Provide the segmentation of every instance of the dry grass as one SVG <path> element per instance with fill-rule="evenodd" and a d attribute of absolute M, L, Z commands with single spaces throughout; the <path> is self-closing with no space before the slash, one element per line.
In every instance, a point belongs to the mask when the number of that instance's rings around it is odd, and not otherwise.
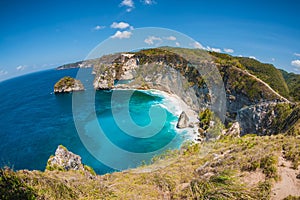
<path fill-rule="evenodd" d="M 277 170 L 277 159 L 283 149 L 286 153 L 286 157 L 291 160 L 297 165 L 300 153 L 300 138 L 294 137 L 286 137 L 282 135 L 261 137 L 255 136 L 248 136 L 240 138 L 235 138 L 225 137 L 216 142 L 190 145 L 186 145 L 179 151 L 169 152 L 162 156 L 155 158 L 153 165 L 138 167 L 140 168 L 99 176 L 89 177 L 80 172 L 76 171 L 60 172 L 62 171 L 48 171 L 44 172 L 34 171 L 20 171 L 16 172 L 16 176 L 27 186 L 33 190 L 38 199 L 259 199 L 269 199 L 272 183 L 280 179 Z M 252 180 L 247 180 L 249 173 L 262 173 L 265 175 L 254 183 Z"/>

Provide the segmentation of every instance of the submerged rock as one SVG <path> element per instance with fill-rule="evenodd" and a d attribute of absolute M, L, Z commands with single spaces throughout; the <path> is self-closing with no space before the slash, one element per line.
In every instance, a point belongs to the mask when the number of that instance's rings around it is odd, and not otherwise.
<path fill-rule="evenodd" d="M 189 119 L 186 113 L 183 111 L 180 115 L 179 119 L 178 120 L 177 126 L 176 127 L 180 129 L 188 127 L 189 123 Z"/>
<path fill-rule="evenodd" d="M 80 80 L 77 80 L 71 77 L 68 77 L 68 76 L 59 80 L 54 86 L 54 92 L 57 93 L 67 93 L 75 91 L 80 91 L 84 90 L 84 87 Z"/>

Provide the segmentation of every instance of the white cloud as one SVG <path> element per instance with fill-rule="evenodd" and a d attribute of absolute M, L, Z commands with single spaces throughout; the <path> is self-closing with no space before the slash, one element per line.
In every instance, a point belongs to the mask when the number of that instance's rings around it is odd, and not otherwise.
<path fill-rule="evenodd" d="M 217 48 L 212 48 L 208 46 L 207 46 L 206 50 L 216 52 L 221 53 L 221 49 Z"/>
<path fill-rule="evenodd" d="M 160 42 L 162 42 L 162 39 L 158 37 L 152 36 L 148 36 L 144 41 L 145 43 L 149 45 L 153 45 L 155 41 Z"/>
<path fill-rule="evenodd" d="M 300 57 L 300 53 L 294 53 L 294 55 Z"/>
<path fill-rule="evenodd" d="M 257 60 L 258 59 L 254 56 L 249 56 L 249 58 Z"/>
<path fill-rule="evenodd" d="M 147 5 L 151 5 L 157 3 L 153 0 L 143 0 L 142 2 Z"/>
<path fill-rule="evenodd" d="M 174 44 L 178 47 L 180 47 L 180 43 L 178 42 L 177 42 Z"/>
<path fill-rule="evenodd" d="M 176 41 L 174 40 L 178 39 L 174 36 L 168 36 L 170 37 L 165 37 L 164 39 L 172 41 Z"/>
<path fill-rule="evenodd" d="M 300 68 L 300 60 L 293 60 L 292 62 L 291 60 L 291 65 L 296 67 Z"/>
<path fill-rule="evenodd" d="M 118 31 L 112 36 L 110 37 L 114 39 L 116 38 L 119 39 L 126 39 L 131 37 L 132 33 L 133 32 L 127 31 Z"/>
<path fill-rule="evenodd" d="M 120 4 L 120 6 L 124 6 L 127 7 L 126 11 L 129 12 L 131 12 L 134 7 L 134 3 L 133 0 L 123 0 Z"/>
<path fill-rule="evenodd" d="M 105 26 L 102 26 L 98 25 L 94 27 L 94 28 L 92 29 L 97 31 L 105 28 Z"/>
<path fill-rule="evenodd" d="M 8 73 L 8 71 L 4 70 L 0 70 L 0 76 L 7 75 Z"/>
<path fill-rule="evenodd" d="M 110 27 L 112 28 L 119 29 L 125 29 L 129 27 L 131 26 L 129 24 L 125 22 L 121 22 L 117 23 L 118 22 L 113 22 Z"/>
<path fill-rule="evenodd" d="M 16 67 L 16 70 L 18 71 L 22 71 L 27 67 L 24 65 L 18 65 L 20 66 Z"/>
<path fill-rule="evenodd" d="M 223 49 L 225 53 L 234 53 L 234 50 L 233 49 L 225 48 Z"/>
<path fill-rule="evenodd" d="M 271 58 L 271 60 L 273 63 L 276 59 L 275 58 Z"/>
<path fill-rule="evenodd" d="M 204 49 L 204 48 L 199 42 L 195 42 L 190 44 L 193 48 Z"/>

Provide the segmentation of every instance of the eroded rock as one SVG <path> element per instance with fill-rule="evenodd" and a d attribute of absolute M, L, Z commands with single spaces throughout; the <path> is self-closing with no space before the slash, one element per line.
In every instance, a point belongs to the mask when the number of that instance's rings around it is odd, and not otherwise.
<path fill-rule="evenodd" d="M 84 170 L 84 167 L 81 161 L 81 157 L 67 150 L 64 146 L 60 145 L 59 145 L 57 149 L 56 148 L 55 156 L 51 156 L 48 160 L 47 165 L 47 169 L 59 169 L 68 171 L 69 170 Z"/>
<path fill-rule="evenodd" d="M 176 126 L 176 127 L 180 129 L 188 127 L 189 123 L 189 119 L 186 113 L 183 111 L 180 115 L 179 120 L 178 118 L 178 122 Z"/>

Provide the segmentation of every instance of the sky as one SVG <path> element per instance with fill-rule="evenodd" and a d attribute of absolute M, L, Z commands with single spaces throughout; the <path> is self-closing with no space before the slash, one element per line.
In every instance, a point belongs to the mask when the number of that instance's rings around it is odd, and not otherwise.
<path fill-rule="evenodd" d="M 258 0 L 246 0 L 242 1 L 224 0 L 205 1 L 199 0 L 89 0 L 82 1 L 72 0 L 0 0 L 0 81 L 32 72 L 53 68 L 64 64 L 82 60 L 100 43 L 108 38 L 119 40 L 125 40 L 131 37 L 132 33 L 135 29 L 146 27 L 157 27 L 169 29 L 182 33 L 200 43 L 192 48 L 203 48 L 207 50 L 228 53 L 235 56 L 242 56 L 251 57 L 263 62 L 272 64 L 289 72 L 300 73 L 300 1 L 296 0 Z M 144 41 L 146 46 L 160 40 L 150 35 Z M 176 38 L 169 38 L 168 40 L 176 40 Z"/>

